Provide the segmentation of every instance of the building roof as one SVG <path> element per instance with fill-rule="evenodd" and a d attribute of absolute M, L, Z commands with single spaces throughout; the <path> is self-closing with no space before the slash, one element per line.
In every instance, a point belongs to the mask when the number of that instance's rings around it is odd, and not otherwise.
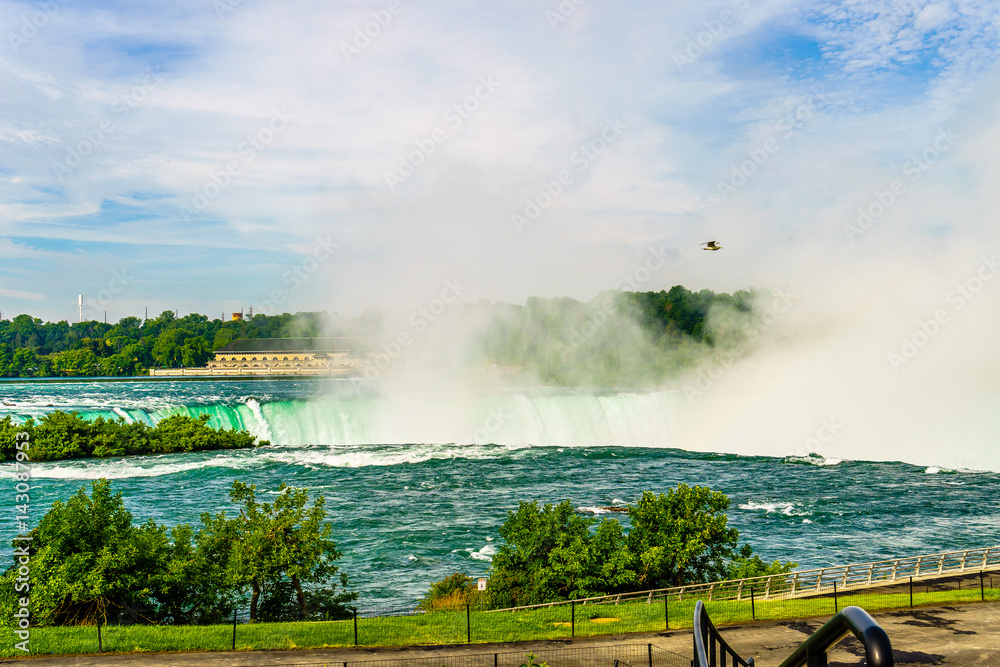
<path fill-rule="evenodd" d="M 232 352 L 304 352 L 308 353 L 327 352 L 343 352 L 372 349 L 379 339 L 372 337 L 325 337 L 323 338 L 276 338 L 242 339 L 234 341 L 218 350 L 219 353 Z"/>

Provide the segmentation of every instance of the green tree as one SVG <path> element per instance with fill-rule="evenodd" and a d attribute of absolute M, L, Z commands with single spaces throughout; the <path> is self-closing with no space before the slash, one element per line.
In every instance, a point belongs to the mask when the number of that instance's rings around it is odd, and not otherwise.
<path fill-rule="evenodd" d="M 737 549 L 739 531 L 728 526 L 729 497 L 705 487 L 681 485 L 658 495 L 646 491 L 635 505 L 628 505 L 631 527 L 627 534 L 619 522 L 608 518 L 595 525 L 595 520 L 578 515 L 568 500 L 556 505 L 520 502 L 517 512 L 510 512 L 499 533 L 505 541 L 494 558 L 487 587 L 488 604 L 497 607 L 528 605 L 560 600 L 791 571 L 796 563 L 766 563 L 747 545 Z M 425 609 L 455 594 L 469 583 L 456 577 L 436 582 L 425 598 Z"/>
<path fill-rule="evenodd" d="M 202 367 L 212 356 L 209 345 L 203 338 L 197 337 L 187 339 L 181 349 L 181 362 L 184 367 Z"/>
<path fill-rule="evenodd" d="M 629 550 L 637 559 L 638 584 L 643 588 L 655 588 L 724 579 L 728 573 L 729 563 L 740 555 L 736 550 L 739 534 L 737 529 L 729 527 L 725 510 L 730 506 L 730 499 L 724 494 L 705 487 L 681 485 L 658 495 L 646 491 L 636 504 L 628 506 L 631 529 L 628 535 Z"/>
<path fill-rule="evenodd" d="M 257 442 L 256 438 L 244 430 L 214 429 L 208 425 L 209 416 L 204 414 L 196 419 L 186 415 L 173 415 L 162 420 L 154 428 L 140 422 L 127 423 L 122 418 L 108 419 L 100 417 L 90 422 L 75 412 L 54 411 L 37 421 L 29 418 L 21 427 L 14 424 L 9 416 L 0 421 L 0 460 L 9 461 L 14 459 L 14 435 L 19 428 L 29 433 L 31 445 L 30 460 L 39 461 L 94 457 L 103 457 L 210 450 L 250 448 L 270 443 L 266 441 Z"/>
<path fill-rule="evenodd" d="M 13 357 L 10 367 L 14 376 L 19 377 L 30 377 L 39 375 L 39 359 L 33 350 L 28 348 L 20 348 L 15 351 Z"/>
<path fill-rule="evenodd" d="M 150 577 L 151 597 L 155 600 L 160 620 L 174 624 L 200 624 L 225 622 L 229 618 L 236 603 L 236 593 L 227 583 L 224 567 L 225 556 L 231 549 L 235 536 L 230 532 L 217 533 L 211 517 L 206 515 L 203 519 L 203 528 L 196 532 L 190 525 L 182 524 L 171 529 L 168 543 L 163 546 L 161 566 Z"/>
<path fill-rule="evenodd" d="M 69 350 L 51 355 L 52 370 L 56 375 L 65 376 L 90 376 L 97 375 L 101 367 L 100 360 L 90 349 L 83 349 Z"/>
<path fill-rule="evenodd" d="M 154 362 L 158 365 L 164 367 L 180 367 L 183 362 L 183 346 L 191 334 L 187 331 L 182 329 L 169 329 L 158 336 L 152 350 Z"/>
<path fill-rule="evenodd" d="M 13 351 L 7 343 L 0 343 L 0 377 L 9 377 L 15 375 L 13 364 Z"/>
<path fill-rule="evenodd" d="M 107 480 L 94 481 L 89 497 L 84 487 L 66 502 L 56 501 L 31 533 L 31 605 L 33 622 L 43 625 L 103 624 L 121 618 L 164 623 L 219 623 L 229 618 L 235 605 L 242 602 L 240 585 L 256 577 L 262 592 L 259 607 L 254 600 L 252 619 L 275 620 L 348 617 L 347 605 L 358 595 L 336 590 L 335 577 L 344 588 L 348 581 L 333 563 L 340 555 L 329 538 L 331 526 L 324 524 L 323 496 L 316 498 L 310 508 L 306 491 L 283 487 L 274 504 L 258 504 L 253 496 L 254 488 L 236 481 L 230 495 L 243 505 L 244 512 L 235 518 L 204 513 L 199 531 L 184 523 L 169 530 L 151 521 L 136 526 L 119 493 L 114 495 Z M 16 581 L 19 564 L 17 560 L 0 578 L 0 614 L 9 619 L 17 605 Z M 5 441 L 9 423 L 0 419 L 0 435 Z"/>
<path fill-rule="evenodd" d="M 499 532 L 505 543 L 494 557 L 489 587 L 491 600 L 496 604 L 504 606 L 533 604 L 574 597 L 583 597 L 604 592 L 604 583 L 595 574 L 595 562 L 590 529 L 595 520 L 579 516 L 568 500 L 556 505 L 546 504 L 541 508 L 536 501 L 520 503 L 517 512 L 510 512 Z"/>
<path fill-rule="evenodd" d="M 151 606 L 149 576 L 164 557 L 165 529 L 150 522 L 137 527 L 132 524 L 132 515 L 125 509 L 121 494 L 112 494 L 107 480 L 93 482 L 91 496 L 82 489 L 66 502 L 57 501 L 30 534 L 33 539 L 31 604 L 34 618 L 41 624 L 79 624 L 106 623 L 109 618 L 123 614 L 144 619 Z M 16 571 L 16 566 L 4 576 L 9 579 Z M 4 581 L 4 587 L 13 587 L 13 581 Z"/>
<path fill-rule="evenodd" d="M 230 581 L 241 587 L 251 589 L 250 616 L 252 621 L 259 620 L 261 607 L 280 612 L 285 609 L 289 591 L 294 593 L 297 619 L 306 620 L 316 612 L 327 617 L 342 618 L 348 615 L 347 603 L 356 599 L 357 593 L 335 591 L 338 569 L 334 563 L 341 555 L 330 538 L 333 529 L 323 522 L 325 515 L 323 495 L 315 498 L 312 507 L 307 508 L 308 491 L 281 485 L 274 503 L 259 503 L 256 498 L 256 487 L 236 480 L 230 491 L 230 499 L 241 506 L 239 516 L 234 519 L 238 541 L 229 556 Z M 339 579 L 341 586 L 346 589 L 347 577 L 341 572 Z"/>

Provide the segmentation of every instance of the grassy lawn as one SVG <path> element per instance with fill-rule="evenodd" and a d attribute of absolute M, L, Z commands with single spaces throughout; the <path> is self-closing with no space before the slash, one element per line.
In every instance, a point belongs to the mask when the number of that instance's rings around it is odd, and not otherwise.
<path fill-rule="evenodd" d="M 570 605 L 515 612 L 471 612 L 471 631 L 473 643 L 547 639 L 586 636 L 665 630 L 665 610 L 662 598 L 650 604 L 635 600 L 617 605 L 576 605 L 573 625 Z M 101 628 L 105 652 L 228 650 L 232 648 L 233 627 L 226 626 L 114 626 Z M 463 643 L 468 639 L 465 610 L 417 615 L 358 619 L 358 644 L 369 646 Z M 237 649 L 285 649 L 353 646 L 354 642 L 354 621 L 255 624 L 237 626 Z M 32 628 L 30 646 L 32 655 L 93 653 L 97 651 L 97 631 L 95 627 L 74 627 Z M 768 602 L 756 600 L 753 606 L 756 620 L 833 616 L 833 597 Z M 870 611 L 910 607 L 909 593 L 839 595 L 838 608 L 855 605 Z M 716 626 L 753 621 L 750 600 L 738 602 L 705 602 Z M 979 589 L 921 592 L 914 594 L 914 606 L 934 606 L 981 601 Z M 681 600 L 669 600 L 669 629 L 690 628 L 696 599 Z M 25 655 L 13 647 L 10 631 L 5 631 L 1 655 L 8 657 Z M 986 589 L 986 600 L 1000 600 L 999 589 Z"/>

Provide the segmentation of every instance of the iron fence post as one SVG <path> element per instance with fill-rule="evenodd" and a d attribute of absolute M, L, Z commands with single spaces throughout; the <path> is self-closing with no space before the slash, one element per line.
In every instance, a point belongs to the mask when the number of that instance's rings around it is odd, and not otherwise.
<path fill-rule="evenodd" d="M 575 637 L 575 599 L 571 603 L 571 637 Z"/>
<path fill-rule="evenodd" d="M 471 617 L 470 604 L 467 603 L 466 607 L 467 613 L 467 643 L 471 643 Z"/>
<path fill-rule="evenodd" d="M 233 625 L 232 646 L 232 650 L 236 650 L 236 643 L 237 621 L 237 609 L 234 605 Z"/>
<path fill-rule="evenodd" d="M 909 578 L 909 592 L 910 604 L 910 608 L 913 608 L 913 580 L 912 576 L 910 577 Z"/>
<path fill-rule="evenodd" d="M 750 588 L 751 605 L 752 615 L 752 620 L 756 620 L 755 611 L 755 593 L 754 588 L 752 585 Z"/>
<path fill-rule="evenodd" d="M 984 575 L 982 571 L 980 571 L 980 577 L 981 601 L 985 601 L 984 580 Z"/>
<path fill-rule="evenodd" d="M 353 611 L 354 633 L 354 645 L 357 646 L 358 644 L 358 623 L 357 608 L 354 608 Z"/>
<path fill-rule="evenodd" d="M 99 653 L 103 652 L 102 638 L 101 633 L 101 626 L 99 618 L 97 624 L 97 633 L 99 649 Z"/>
<path fill-rule="evenodd" d="M 647 646 L 648 652 L 648 667 L 653 667 L 652 648 L 652 644 L 648 642 Z"/>
<path fill-rule="evenodd" d="M 664 595 L 665 613 L 665 629 L 669 631 L 669 604 L 668 602 L 669 596 L 666 592 Z"/>
<path fill-rule="evenodd" d="M 838 600 L 837 587 L 837 583 L 835 582 L 834 581 L 833 586 L 835 610 L 835 615 L 839 610 Z"/>

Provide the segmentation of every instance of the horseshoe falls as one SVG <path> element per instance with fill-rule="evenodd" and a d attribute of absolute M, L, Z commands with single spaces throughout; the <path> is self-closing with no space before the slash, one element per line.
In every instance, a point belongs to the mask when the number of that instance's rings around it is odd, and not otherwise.
<path fill-rule="evenodd" d="M 0 382 L 0 415 L 22 420 L 56 410 L 75 410 L 88 418 L 113 417 L 152 424 L 172 414 L 209 415 L 213 427 L 244 428 L 272 444 L 257 450 L 55 462 L 33 466 L 33 526 L 54 500 L 64 500 L 96 478 L 110 478 L 138 522 L 151 518 L 162 524 L 197 523 L 202 513 L 228 509 L 227 489 L 235 479 L 255 484 L 266 494 L 284 483 L 325 495 L 335 540 L 344 556 L 340 563 L 365 609 L 411 609 L 432 583 L 454 572 L 483 575 L 501 541 L 497 529 L 521 500 L 570 501 L 581 511 L 600 518 L 604 507 L 632 502 L 645 490 L 658 492 L 680 483 L 707 485 L 731 497 L 730 521 L 766 560 L 788 560 L 811 567 L 1000 543 L 998 472 L 951 466 L 947 449 L 936 462 L 907 456 L 907 443 L 887 442 L 881 451 L 851 450 L 835 421 L 818 421 L 797 440 L 764 441 L 747 431 L 745 447 L 713 450 L 733 411 L 753 404 L 745 401 L 718 414 L 696 409 L 678 389 L 632 391 L 553 388 L 470 390 L 444 384 L 402 385 L 316 379 L 232 381 Z M 953 428 L 965 444 L 977 442 L 962 424 Z M 8 522 L 0 530 L 0 538 L 9 544 L 14 529 Z M 14 471 L 2 465 L 0 475 L 10 480 Z M 808 443 L 813 440 L 824 444 L 820 454 Z"/>

